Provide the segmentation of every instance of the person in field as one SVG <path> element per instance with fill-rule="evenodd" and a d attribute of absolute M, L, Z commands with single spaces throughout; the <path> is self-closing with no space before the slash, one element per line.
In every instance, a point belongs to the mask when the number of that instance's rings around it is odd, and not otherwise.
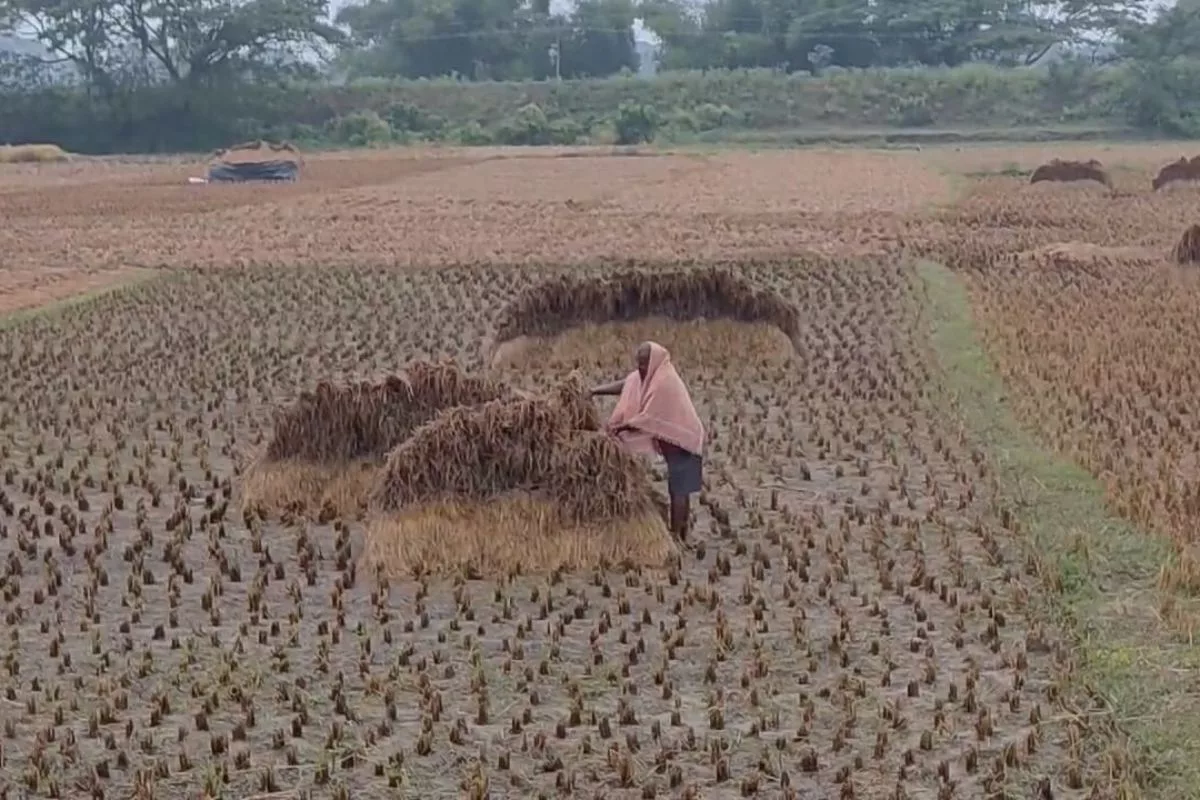
<path fill-rule="evenodd" d="M 594 387 L 591 395 L 619 395 L 617 405 L 606 425 L 606 430 L 632 452 L 661 455 L 667 464 L 671 530 L 681 540 L 687 540 L 689 524 L 690 495 L 699 492 L 702 486 L 702 452 L 706 433 L 686 387 L 671 361 L 669 352 L 656 342 L 644 342 L 637 349 L 635 355 L 636 369 L 622 379 Z"/>

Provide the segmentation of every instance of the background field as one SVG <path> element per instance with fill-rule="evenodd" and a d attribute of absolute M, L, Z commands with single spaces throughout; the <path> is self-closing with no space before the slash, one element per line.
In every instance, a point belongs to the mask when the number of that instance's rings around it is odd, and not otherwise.
<path fill-rule="evenodd" d="M 833 151 L 610 154 L 601 149 L 380 151 L 313 156 L 300 183 L 282 187 L 188 186 L 203 162 L 127 159 L 0 167 L 0 311 L 15 312 L 0 332 L 7 382 L 0 406 L 3 589 L 6 782 L 33 795 L 416 797 L 504 796 L 1179 797 L 1196 795 L 1193 624 L 1196 425 L 1188 376 L 1199 277 L 1165 258 L 1196 210 L 1194 186 L 1150 193 L 1149 176 L 1182 153 L 1173 146 L 1102 144 L 943 148 L 898 153 Z M 235 512 L 239 471 L 270 434 L 272 412 L 317 382 L 393 373 L 411 358 L 450 356 L 479 370 L 499 312 L 525 287 L 562 271 L 599 275 L 627 265 L 723 264 L 798 306 L 803 330 L 791 355 L 678 329 L 682 370 L 712 437 L 693 550 L 671 571 L 382 581 L 357 569 L 361 522 L 245 521 Z M 574 367 L 596 382 L 619 375 L 642 328 L 572 341 L 540 368 L 502 369 L 503 378 L 535 391 Z M 1097 157 L 1113 170 L 1117 192 L 1086 185 L 1028 185 L 1024 173 L 1051 156 Z"/>

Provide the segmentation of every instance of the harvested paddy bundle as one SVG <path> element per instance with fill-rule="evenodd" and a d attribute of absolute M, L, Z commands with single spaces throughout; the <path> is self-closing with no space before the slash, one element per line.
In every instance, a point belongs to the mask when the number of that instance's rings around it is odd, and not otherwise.
<path fill-rule="evenodd" d="M 1200 224 L 1192 224 L 1183 234 L 1173 249 L 1172 256 L 1175 261 L 1180 264 L 1193 264 L 1200 263 Z"/>
<path fill-rule="evenodd" d="M 451 364 L 418 361 L 408 365 L 405 376 L 391 376 L 378 383 L 362 382 L 343 385 L 320 383 L 314 392 L 303 393 L 295 404 L 276 417 L 273 435 L 263 455 L 249 468 L 242 489 L 242 508 L 264 514 L 270 510 L 290 510 L 313 515 L 344 515 L 363 507 L 378 469 L 389 451 L 419 426 L 445 408 L 478 403 L 512 395 L 510 388 L 498 382 L 466 374 Z"/>
<path fill-rule="evenodd" d="M 756 288 L 741 278 L 724 269 L 708 268 L 660 272 L 629 270 L 602 277 L 582 278 L 564 275 L 527 289 L 502 311 L 496 325 L 494 363 L 506 344 L 521 339 L 553 337 L 577 326 L 630 321 L 656 317 L 679 321 L 703 319 L 729 319 L 743 322 L 772 324 L 794 343 L 799 333 L 799 311 L 774 293 Z"/>
<path fill-rule="evenodd" d="M 1190 159 L 1183 157 L 1165 166 L 1160 170 L 1152 181 L 1152 189 L 1156 191 L 1170 183 L 1200 180 L 1200 154 Z"/>
<path fill-rule="evenodd" d="M 1100 162 L 1094 159 L 1083 161 L 1054 159 L 1048 163 L 1040 166 L 1031 174 L 1030 184 L 1049 181 L 1065 182 L 1086 181 L 1096 181 L 1109 188 L 1113 188 L 1111 178 Z"/>
<path fill-rule="evenodd" d="M 657 341 L 672 353 L 673 359 L 694 369 L 756 368 L 765 364 L 784 365 L 795 357 L 795 346 L 779 328 L 767 322 L 741 322 L 725 318 L 678 321 L 662 317 L 648 317 L 628 322 L 587 323 L 551 337 L 520 337 L 501 344 L 491 354 L 490 363 L 493 368 L 552 371 L 562 368 L 580 368 L 601 374 L 628 367 L 630 355 L 642 341 Z"/>
<path fill-rule="evenodd" d="M 259 161 L 266 155 L 300 160 L 300 154 L 298 149 L 287 141 L 275 142 L 262 139 L 257 139 L 228 146 L 214 151 L 214 158 L 220 158 L 234 163 Z"/>
<path fill-rule="evenodd" d="M 71 156 L 56 144 L 22 144 L 20 145 L 0 145 L 0 164 L 26 164 L 55 163 L 69 161 Z"/>
<path fill-rule="evenodd" d="M 627 563 L 646 566 L 663 566 L 677 551 L 663 520 L 646 465 L 599 429 L 599 418 L 578 381 L 573 379 L 548 397 L 501 400 L 444 410 L 392 451 L 373 493 L 365 556 L 369 566 L 394 575 L 456 571 L 499 574 Z"/>
<path fill-rule="evenodd" d="M 1161 259 L 1152 252 L 1132 247 L 1108 247 L 1085 242 L 1058 242 L 1029 249 L 1007 256 L 1017 265 L 1052 272 L 1060 276 L 1087 276 L 1098 278 L 1122 265 L 1151 266 Z"/>

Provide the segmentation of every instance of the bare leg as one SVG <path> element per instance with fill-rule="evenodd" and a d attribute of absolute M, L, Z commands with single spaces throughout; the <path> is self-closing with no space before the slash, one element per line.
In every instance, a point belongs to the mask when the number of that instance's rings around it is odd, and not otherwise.
<path fill-rule="evenodd" d="M 687 541 L 690 512 L 690 499 L 688 495 L 672 495 L 670 499 L 670 525 L 672 533 L 682 541 Z"/>

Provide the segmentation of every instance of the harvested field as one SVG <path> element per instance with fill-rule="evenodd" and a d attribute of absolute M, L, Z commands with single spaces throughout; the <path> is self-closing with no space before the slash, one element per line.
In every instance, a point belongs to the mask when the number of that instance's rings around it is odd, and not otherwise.
<path fill-rule="evenodd" d="M 43 780 L 71 786 L 103 762 L 109 777 L 93 779 L 118 796 L 143 779 L 164 796 L 202 791 L 218 764 L 229 764 L 229 795 L 308 789 L 382 798 L 391 782 L 423 797 L 454 797 L 484 777 L 503 792 L 598 791 L 764 791 L 785 773 L 798 796 L 848 783 L 863 798 L 891 793 L 903 766 L 906 792 L 934 791 L 944 769 L 968 796 L 1041 778 L 1092 782 L 1091 751 L 1070 741 L 1045 690 L 1067 679 L 1054 657 L 1053 632 L 1022 615 L 1022 557 L 1012 534 L 986 511 L 990 474 L 924 393 L 933 375 L 919 345 L 919 310 L 910 275 L 895 262 L 859 263 L 811 258 L 741 264 L 744 279 L 812 312 L 797 335 L 804 366 L 749 358 L 681 366 L 711 435 L 705 492 L 697 509 L 696 545 L 673 570 L 561 572 L 506 580 L 378 580 L 359 564 L 363 529 L 351 522 L 249 521 L 232 514 L 227 496 L 238 453 L 266 442 L 273 407 L 331 375 L 376 375 L 396 368 L 399 354 L 482 364 L 479 346 L 500 314 L 498 292 L 514 297 L 550 273 L 538 267 L 447 268 L 436 272 L 308 268 L 196 273 L 145 286 L 0 333 L 0 351 L 18 373 L 4 404 L 6 462 L 11 464 L 7 609 L 22 606 L 20 672 L 6 683 L 20 707 L 8 763 L 33 764 L 37 732 L 56 725 L 44 687 L 56 687 L 75 733 L 76 761 L 54 763 Z M 547 389 L 562 375 L 527 374 L 529 389 Z M 68 601 L 84 610 L 86 632 L 64 615 Z M 996 774 L 1007 747 L 1015 764 Z"/>
<path fill-rule="evenodd" d="M 1106 482 L 1114 510 L 1143 526 L 1167 533 L 1189 548 L 1200 523 L 1200 505 L 1194 496 L 1198 477 L 1196 415 L 1190 410 L 1196 328 L 1194 305 L 1200 297 L 1200 278 L 1192 268 L 1177 266 L 1180 246 L 1190 254 L 1194 212 L 1185 195 L 1172 199 L 1162 192 L 1114 201 L 1098 198 L 1082 205 L 1078 196 L 1044 196 L 1036 206 L 1023 200 L 1005 179 L 994 179 L 979 186 L 965 204 L 947 215 L 957 225 L 968 219 L 975 234 L 973 241 L 948 249 L 948 260 L 968 273 L 992 352 L 1014 392 L 1013 399 L 1030 424 L 1056 446 Z"/>
<path fill-rule="evenodd" d="M 132 267 L 286 265 L 333 266 L 516 262 L 574 264 L 598 259 L 748 257 L 845 246 L 868 253 L 896 240 L 880 212 L 918 208 L 930 199 L 950 196 L 949 181 L 914 159 L 868 158 L 849 153 L 691 154 L 636 157 L 592 153 L 433 150 L 382 154 L 314 154 L 307 156 L 301 181 L 279 185 L 188 185 L 187 177 L 205 175 L 206 158 L 183 164 L 162 161 L 77 163 L 39 168 L 0 165 L 0 250 L 6 254 L 1 269 L 35 286 L 45 264 L 84 264 L 93 271 Z M 855 192 L 826 191 L 813 175 L 840 176 Z M 841 218 L 850 218 L 840 239 L 829 237 Z M 8 299 L 9 309 L 28 304 Z"/>
<path fill-rule="evenodd" d="M 1171 248 L 1196 216 L 1186 190 L 1151 193 L 1150 179 L 1176 152 L 1099 152 L 1120 192 L 1030 184 L 1024 174 L 973 176 L 955 197 L 945 164 L 962 173 L 1003 154 L 726 153 L 629 157 L 500 151 L 312 156 L 295 186 L 180 186 L 197 163 L 80 163 L 0 167 L 0 246 L 8 283 L 35 287 L 45 264 L 77 264 L 81 273 L 148 265 L 171 275 L 0 327 L 6 390 L 0 394 L 0 609 L 5 619 L 1 790 L 45 797 L 755 797 L 1144 797 L 1148 780 L 1174 788 L 1163 751 L 1195 763 L 1187 729 L 1155 741 L 1146 727 L 1195 715 L 1190 691 L 1189 600 L 1198 560 L 1191 553 L 1199 428 L 1188 408 L 1199 272 L 1169 263 Z M 419 359 L 444 359 L 538 397 L 553 392 L 571 370 L 598 384 L 630 370 L 632 345 L 646 337 L 670 346 L 710 436 L 689 548 L 666 553 L 642 502 L 606 540 L 601 506 L 616 493 L 570 484 L 582 512 L 564 522 L 560 497 L 476 492 L 480 471 L 459 475 L 461 492 L 492 500 L 468 508 L 422 471 L 512 458 L 549 486 L 556 462 L 532 443 L 491 454 L 466 422 L 471 405 L 409 429 L 361 407 L 326 428 L 304 422 L 302 395 L 321 385 L 378 384 Z M 975 346 L 958 335 L 931 336 L 937 300 L 918 257 L 943 262 L 970 296 L 981 336 L 1011 394 L 996 390 L 1030 429 L 1102 478 L 1111 510 L 1177 541 L 1144 586 L 1142 551 L 1105 549 L 1113 528 L 1067 518 L 1069 555 L 1041 550 L 1043 527 L 1026 512 L 1065 497 L 1051 479 L 1012 477 L 1005 443 L 970 419 L 944 345 Z M 616 322 L 571 306 L 586 325 L 538 327 L 514 310 L 562 275 L 599 285 L 633 269 L 660 277 L 718 268 L 796 310 L 786 333 L 762 321 L 667 319 L 663 303 Z M 397 502 L 377 502 L 375 514 L 243 514 L 238 504 L 255 458 L 379 465 L 386 449 L 396 456 Z M 495 537 L 515 515 L 564 523 L 565 538 Z M 289 438 L 276 413 L 291 407 L 301 422 Z M 498 333 L 512 356 L 491 364 Z M 1029 169 L 1050 158 L 1015 154 Z"/>

